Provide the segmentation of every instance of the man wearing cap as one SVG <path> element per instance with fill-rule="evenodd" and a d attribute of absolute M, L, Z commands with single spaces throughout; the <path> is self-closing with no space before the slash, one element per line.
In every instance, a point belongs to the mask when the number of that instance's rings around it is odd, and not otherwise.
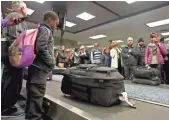
<path fill-rule="evenodd" d="M 138 58 L 138 66 L 145 66 L 144 58 L 145 56 L 145 52 L 146 46 L 145 46 L 143 38 L 139 38 L 138 43 L 137 49 L 140 51 L 140 56 Z"/>
<path fill-rule="evenodd" d="M 127 45 L 123 47 L 121 55 L 122 55 L 123 64 L 124 64 L 125 79 L 133 79 L 133 71 L 136 67 L 137 65 L 137 61 L 139 54 L 140 56 L 140 51 L 135 47 L 133 47 L 133 38 L 131 37 L 130 36 L 127 40 Z"/>

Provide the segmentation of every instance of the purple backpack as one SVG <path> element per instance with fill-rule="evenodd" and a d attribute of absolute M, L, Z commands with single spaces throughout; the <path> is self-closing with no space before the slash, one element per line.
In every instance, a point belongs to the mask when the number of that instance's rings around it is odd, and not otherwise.
<path fill-rule="evenodd" d="M 39 26 L 35 29 L 33 29 L 27 30 L 19 35 L 15 41 L 13 42 L 9 48 L 8 53 L 9 51 L 9 60 L 12 66 L 13 66 L 17 68 L 22 68 L 30 66 L 33 62 L 35 58 L 36 54 L 35 56 L 35 41 L 36 41 L 39 28 Z M 50 31 L 47 27 L 43 27 L 46 28 L 48 30 L 48 34 L 50 35 Z"/>

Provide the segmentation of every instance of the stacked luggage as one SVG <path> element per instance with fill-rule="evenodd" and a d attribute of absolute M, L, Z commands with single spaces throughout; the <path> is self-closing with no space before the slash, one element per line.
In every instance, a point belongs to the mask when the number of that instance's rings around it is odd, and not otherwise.
<path fill-rule="evenodd" d="M 62 74 L 64 77 L 62 81 L 61 89 L 64 94 L 67 94 L 81 99 L 92 103 L 98 104 L 102 106 L 110 106 L 115 105 L 120 103 L 119 97 L 125 90 L 123 80 L 123 76 L 115 69 L 114 69 L 107 67 L 103 67 L 95 65 L 90 64 L 86 64 L 84 65 L 80 65 L 76 67 L 68 68 L 65 70 L 61 70 L 57 69 L 53 70 L 53 74 Z"/>
<path fill-rule="evenodd" d="M 158 69 L 152 68 L 143 67 L 139 67 L 135 69 L 134 72 L 134 79 L 131 81 L 134 83 L 149 85 L 155 86 L 161 84 L 161 80 L 160 79 L 161 73 Z"/>

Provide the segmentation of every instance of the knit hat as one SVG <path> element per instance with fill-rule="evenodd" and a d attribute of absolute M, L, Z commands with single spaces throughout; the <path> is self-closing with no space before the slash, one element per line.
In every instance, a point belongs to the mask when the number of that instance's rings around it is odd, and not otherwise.
<path fill-rule="evenodd" d="M 139 38 L 138 43 L 143 42 L 144 42 L 143 38 Z"/>

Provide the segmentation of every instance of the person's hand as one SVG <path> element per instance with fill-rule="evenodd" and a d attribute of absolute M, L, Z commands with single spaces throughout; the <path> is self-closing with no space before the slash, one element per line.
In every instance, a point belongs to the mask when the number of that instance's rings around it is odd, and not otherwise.
<path fill-rule="evenodd" d="M 15 18 L 11 17 L 8 21 L 8 24 L 9 26 L 18 24 L 24 21 L 19 18 Z"/>
<path fill-rule="evenodd" d="M 146 65 L 147 69 L 148 69 L 152 68 L 148 65 Z"/>
<path fill-rule="evenodd" d="M 129 53 L 133 50 L 129 49 Z"/>
<path fill-rule="evenodd" d="M 167 62 L 169 59 L 169 58 L 167 56 L 164 58 Z"/>

